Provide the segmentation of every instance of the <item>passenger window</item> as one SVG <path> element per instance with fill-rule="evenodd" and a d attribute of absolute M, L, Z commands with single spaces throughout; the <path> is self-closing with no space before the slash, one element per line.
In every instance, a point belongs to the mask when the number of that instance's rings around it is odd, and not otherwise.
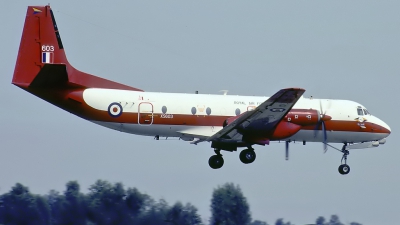
<path fill-rule="evenodd" d="M 363 110 L 361 108 L 357 108 L 357 112 L 359 116 L 363 116 Z"/>

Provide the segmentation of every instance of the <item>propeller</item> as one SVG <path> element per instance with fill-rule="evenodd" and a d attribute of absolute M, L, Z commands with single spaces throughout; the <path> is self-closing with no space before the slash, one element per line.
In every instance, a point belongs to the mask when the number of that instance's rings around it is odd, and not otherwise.
<path fill-rule="evenodd" d="M 287 161 L 289 158 L 289 141 L 285 141 L 285 155 Z"/>
<path fill-rule="evenodd" d="M 323 132 L 323 146 L 324 152 L 325 154 L 328 148 L 327 143 L 327 135 L 325 121 L 331 120 L 332 118 L 331 116 L 327 115 L 326 114 L 326 109 L 324 112 L 322 108 L 322 103 L 320 99 L 320 116 L 319 120 L 314 129 L 314 138 L 316 138 L 319 132 L 319 128 L 321 127 L 321 131 Z M 330 105 L 330 100 L 329 103 Z"/>

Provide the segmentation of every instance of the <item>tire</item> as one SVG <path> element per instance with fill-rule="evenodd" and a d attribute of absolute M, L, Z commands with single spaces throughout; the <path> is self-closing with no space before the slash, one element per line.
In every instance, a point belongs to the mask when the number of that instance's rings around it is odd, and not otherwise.
<path fill-rule="evenodd" d="M 343 164 L 339 166 L 338 170 L 340 174 L 345 175 L 349 173 L 350 171 L 350 166 L 346 164 Z"/>
<path fill-rule="evenodd" d="M 343 173 L 342 169 L 343 165 L 340 165 L 338 168 L 338 172 L 343 175 Z"/>
<path fill-rule="evenodd" d="M 239 156 L 240 159 L 242 163 L 247 164 L 254 162 L 256 158 L 256 154 L 253 150 L 248 149 L 241 151 L 241 152 Z"/>
<path fill-rule="evenodd" d="M 216 155 L 214 155 L 209 158 L 209 166 L 213 169 L 218 169 L 222 167 L 224 163 L 224 160 L 222 156 Z"/>

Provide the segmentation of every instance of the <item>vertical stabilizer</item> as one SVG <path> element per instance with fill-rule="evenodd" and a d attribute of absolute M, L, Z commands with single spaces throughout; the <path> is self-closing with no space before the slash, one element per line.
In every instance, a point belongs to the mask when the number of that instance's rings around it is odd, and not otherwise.
<path fill-rule="evenodd" d="M 12 83 L 19 86 L 26 87 L 30 85 L 36 76 L 45 64 L 68 64 L 61 39 L 59 33 L 53 14 L 49 6 L 31 6 L 28 7 L 22 36 Z"/>
<path fill-rule="evenodd" d="M 142 90 L 125 85 L 95 76 L 77 70 L 68 63 L 55 18 L 50 6 L 28 6 L 26 17 L 16 64 L 12 83 L 24 89 L 31 88 L 50 88 L 59 87 L 74 88 L 78 87 L 85 88 L 103 88 L 142 91 Z"/>

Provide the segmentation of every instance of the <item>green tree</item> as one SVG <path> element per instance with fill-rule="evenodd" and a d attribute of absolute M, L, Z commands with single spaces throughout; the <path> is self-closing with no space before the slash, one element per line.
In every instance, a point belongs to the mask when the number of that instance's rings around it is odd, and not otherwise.
<path fill-rule="evenodd" d="M 86 215 L 87 213 L 84 195 L 80 191 L 80 186 L 77 181 L 71 181 L 66 184 L 66 189 L 63 196 L 58 196 L 57 202 L 55 205 L 52 201 L 51 205 L 58 208 L 51 209 L 58 214 L 56 219 L 60 225 L 75 224 L 79 225 L 82 224 L 86 224 Z"/>
<path fill-rule="evenodd" d="M 60 195 L 58 191 L 52 190 L 49 191 L 49 192 L 45 197 L 47 200 L 50 210 L 51 217 L 50 218 L 50 224 L 55 225 L 63 224 L 61 222 L 61 205 L 63 200 L 63 196 Z"/>
<path fill-rule="evenodd" d="M 251 221 L 251 216 L 249 210 L 249 206 L 246 199 L 243 194 L 239 186 L 235 186 L 235 185 L 231 183 L 227 183 L 221 186 L 220 186 L 213 191 L 211 202 L 211 225 L 248 225 Z"/>
<path fill-rule="evenodd" d="M 166 220 L 166 216 L 169 209 L 169 207 L 167 203 L 164 199 L 162 199 L 158 202 L 153 201 L 155 200 L 150 199 L 149 208 L 140 215 L 139 220 L 136 224 L 141 225 L 145 225 L 164 224 L 168 224 Z"/>
<path fill-rule="evenodd" d="M 50 224 L 51 214 L 49 205 L 46 199 L 43 197 L 39 195 L 35 195 L 36 204 L 38 215 L 39 220 L 41 224 Z"/>
<path fill-rule="evenodd" d="M 128 188 L 126 192 L 125 202 L 128 209 L 128 212 L 131 218 L 136 218 L 138 217 L 151 207 L 152 200 L 148 195 L 140 193 L 136 188 Z"/>
<path fill-rule="evenodd" d="M 343 225 L 345 224 L 341 223 L 339 217 L 336 215 L 332 215 L 328 223 L 326 224 L 329 225 Z"/>
<path fill-rule="evenodd" d="M 199 215 L 197 213 L 197 208 L 192 205 L 189 203 L 184 206 L 179 202 L 177 202 L 167 211 L 166 216 L 166 222 L 168 222 L 175 225 L 197 225 L 201 224 L 201 220 Z"/>
<path fill-rule="evenodd" d="M 89 189 L 90 191 L 87 197 L 87 202 L 89 210 L 89 219 L 93 222 L 99 225 L 114 224 L 132 224 L 132 219 L 130 216 L 128 208 L 125 202 L 126 193 L 121 183 L 117 183 L 113 185 L 107 181 L 97 180 Z"/>
<path fill-rule="evenodd" d="M 293 225 L 289 222 L 287 222 L 285 223 L 281 217 L 280 219 L 278 219 L 275 223 L 275 225 Z"/>
<path fill-rule="evenodd" d="M 3 197 L 4 196 L 0 195 L 0 224 L 4 224 L 4 218 L 5 210 Z"/>
<path fill-rule="evenodd" d="M 10 192 L 5 194 L 2 196 L 3 206 L 3 219 L 5 224 L 14 224 L 45 225 L 50 223 L 50 212 L 49 208 L 45 199 L 39 196 L 34 195 L 30 193 L 28 188 L 19 183 L 17 183 L 11 190 Z"/>
<path fill-rule="evenodd" d="M 268 225 L 268 223 L 263 221 L 256 220 L 252 222 L 251 221 L 250 225 Z"/>
<path fill-rule="evenodd" d="M 189 224 L 198 225 L 202 224 L 202 221 L 200 215 L 198 214 L 198 210 L 196 207 L 189 203 L 188 203 L 184 206 L 183 210 L 184 212 L 183 217 L 185 222 L 187 222 L 184 224 Z"/>
<path fill-rule="evenodd" d="M 325 221 L 326 221 L 324 217 L 321 216 L 317 218 L 316 221 L 316 225 L 326 225 Z"/>
<path fill-rule="evenodd" d="M 328 223 L 325 218 L 321 216 L 316 219 L 316 225 L 344 225 L 344 224 L 340 222 L 339 217 L 336 215 L 332 215 Z M 350 225 L 362 225 L 362 224 L 355 222 L 351 222 Z"/>

